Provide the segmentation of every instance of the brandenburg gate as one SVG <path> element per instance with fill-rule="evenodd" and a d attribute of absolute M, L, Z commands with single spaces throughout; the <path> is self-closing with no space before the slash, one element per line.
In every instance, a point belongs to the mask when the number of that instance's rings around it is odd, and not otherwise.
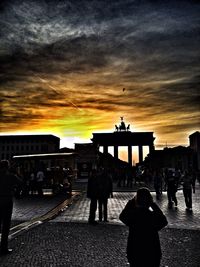
<path fill-rule="evenodd" d="M 108 147 L 113 145 L 114 149 L 114 158 L 118 158 L 118 150 L 119 146 L 127 146 L 128 150 L 128 162 L 132 167 L 132 146 L 137 146 L 139 151 L 139 162 L 140 164 L 143 160 L 143 146 L 149 146 L 149 153 L 151 153 L 154 149 L 154 143 L 155 137 L 153 137 L 153 132 L 131 132 L 130 129 L 130 124 L 126 127 L 124 120 L 123 122 L 123 117 L 121 117 L 121 122 L 119 126 L 115 125 L 115 131 L 112 133 L 93 133 L 93 138 L 91 139 L 94 145 L 98 147 L 102 146 L 103 148 L 103 153 L 108 153 Z"/>

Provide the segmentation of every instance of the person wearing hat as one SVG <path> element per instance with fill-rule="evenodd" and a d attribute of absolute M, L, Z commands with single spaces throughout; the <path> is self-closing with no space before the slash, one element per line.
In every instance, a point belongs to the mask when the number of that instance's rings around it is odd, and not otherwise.
<path fill-rule="evenodd" d="M 158 231 L 165 227 L 168 223 L 165 216 L 161 210 L 153 200 L 152 196 L 148 188 L 140 188 L 133 199 L 129 200 L 125 207 L 120 214 L 119 218 L 125 225 L 129 227 L 129 232 L 127 246 L 127 255 L 128 261 L 131 267 L 160 267 L 161 255 L 162 255 Z"/>

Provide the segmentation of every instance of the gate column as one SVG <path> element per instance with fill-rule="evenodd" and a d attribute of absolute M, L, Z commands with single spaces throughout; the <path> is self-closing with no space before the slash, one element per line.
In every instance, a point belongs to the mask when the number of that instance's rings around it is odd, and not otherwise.
<path fill-rule="evenodd" d="M 128 162 L 131 167 L 132 165 L 132 146 L 129 145 L 128 148 Z"/>
<path fill-rule="evenodd" d="M 143 146 L 141 145 L 139 145 L 139 162 L 140 164 L 143 160 Z"/>
<path fill-rule="evenodd" d="M 103 153 L 107 154 L 108 152 L 108 146 L 103 146 Z"/>
<path fill-rule="evenodd" d="M 118 146 L 116 144 L 114 147 L 114 158 L 117 159 L 118 159 Z"/>

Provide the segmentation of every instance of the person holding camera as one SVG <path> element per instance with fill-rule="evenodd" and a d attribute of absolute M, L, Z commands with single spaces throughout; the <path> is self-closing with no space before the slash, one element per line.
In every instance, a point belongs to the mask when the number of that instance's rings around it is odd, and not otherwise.
<path fill-rule="evenodd" d="M 152 196 L 148 188 L 139 188 L 136 195 L 133 199 L 129 200 L 125 207 L 120 214 L 119 218 L 125 225 L 129 227 L 129 232 L 127 246 L 127 256 L 130 267 L 159 267 L 160 265 L 162 255 L 161 250 L 160 241 L 158 232 L 168 224 L 166 217 L 158 206 L 153 200 Z"/>

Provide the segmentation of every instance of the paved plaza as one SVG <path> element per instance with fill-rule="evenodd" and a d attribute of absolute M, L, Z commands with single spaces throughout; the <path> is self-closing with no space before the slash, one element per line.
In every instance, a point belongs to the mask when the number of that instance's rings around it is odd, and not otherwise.
<path fill-rule="evenodd" d="M 161 199 L 157 201 L 155 196 L 155 192 L 152 192 L 154 199 L 161 208 L 164 213 L 167 217 L 168 221 L 168 227 L 188 229 L 200 229 L 200 186 L 199 183 L 196 187 L 196 192 L 193 196 L 193 211 L 191 212 L 186 211 L 184 199 L 182 190 L 178 190 L 177 194 L 178 204 L 177 208 L 168 209 L 167 202 L 167 193 L 163 192 Z M 25 221 L 33 219 L 34 217 L 38 217 L 44 214 L 64 200 L 64 196 L 59 196 L 53 197 L 49 195 L 44 196 L 46 197 L 40 198 L 36 196 L 23 199 L 16 200 L 14 204 L 14 209 L 12 217 L 13 221 Z M 88 222 L 90 200 L 86 197 L 86 193 L 84 192 L 85 186 L 82 188 L 83 192 L 80 197 L 74 198 L 73 204 L 68 207 L 58 216 L 51 222 Z M 133 192 L 114 192 L 113 197 L 109 199 L 108 204 L 108 218 L 110 224 L 122 224 L 119 220 L 119 215 L 129 199 L 133 197 L 135 193 Z M 97 221 L 98 219 L 98 211 L 97 213 Z"/>
<path fill-rule="evenodd" d="M 188 229 L 200 229 L 200 193 L 198 188 L 193 196 L 193 212 L 186 211 L 185 206 L 182 190 L 177 191 L 178 207 L 176 208 L 168 209 L 167 200 L 167 193 L 164 191 L 161 200 L 155 202 L 161 207 L 161 208 L 164 213 L 167 217 L 168 221 L 168 227 Z M 86 197 L 84 193 L 80 198 L 75 201 L 74 204 L 67 209 L 52 221 L 55 222 L 87 222 L 89 214 L 89 205 L 90 201 Z M 135 192 L 114 192 L 114 197 L 109 199 L 108 204 L 108 215 L 109 223 L 114 224 L 123 224 L 119 220 L 119 215 L 122 210 L 126 204 L 128 200 L 132 198 Z M 154 200 L 156 199 L 154 191 L 153 194 Z M 97 212 L 97 221 L 98 219 L 98 210 Z"/>
<path fill-rule="evenodd" d="M 108 210 L 109 208 L 109 223 L 100 223 L 95 226 L 88 224 L 89 206 L 90 202 L 86 197 L 85 188 L 85 184 L 82 188 L 82 193 L 78 195 L 74 193 L 72 200 L 67 207 L 60 212 L 59 215 L 50 220 L 28 229 L 15 236 L 11 236 L 9 243 L 14 250 L 12 254 L 8 256 L 0 257 L 0 267 L 52 267 L 56 266 L 63 267 L 124 267 L 128 266 L 126 255 L 126 245 L 128 232 L 128 228 L 119 221 L 119 214 L 129 199 L 133 197 L 134 192 L 123 192 L 115 191 L 113 199 L 109 199 Z M 188 213 L 185 208 L 182 190 L 177 191 L 178 204 L 178 208 L 169 210 L 167 206 L 167 197 L 166 192 L 163 192 L 162 198 L 157 202 L 167 217 L 169 223 L 167 227 L 160 231 L 160 237 L 163 254 L 161 267 L 199 267 L 200 257 L 200 209 L 199 205 L 200 201 L 200 186 L 197 185 L 196 192 L 193 196 L 193 212 Z M 24 221 L 30 221 L 39 218 L 56 207 L 65 200 L 64 196 L 53 197 L 48 194 L 43 197 L 39 197 L 35 196 L 17 200 L 15 202 L 12 220 L 13 228 L 17 225 L 23 224 Z M 153 198 L 155 199 L 155 193 L 153 192 Z"/>

